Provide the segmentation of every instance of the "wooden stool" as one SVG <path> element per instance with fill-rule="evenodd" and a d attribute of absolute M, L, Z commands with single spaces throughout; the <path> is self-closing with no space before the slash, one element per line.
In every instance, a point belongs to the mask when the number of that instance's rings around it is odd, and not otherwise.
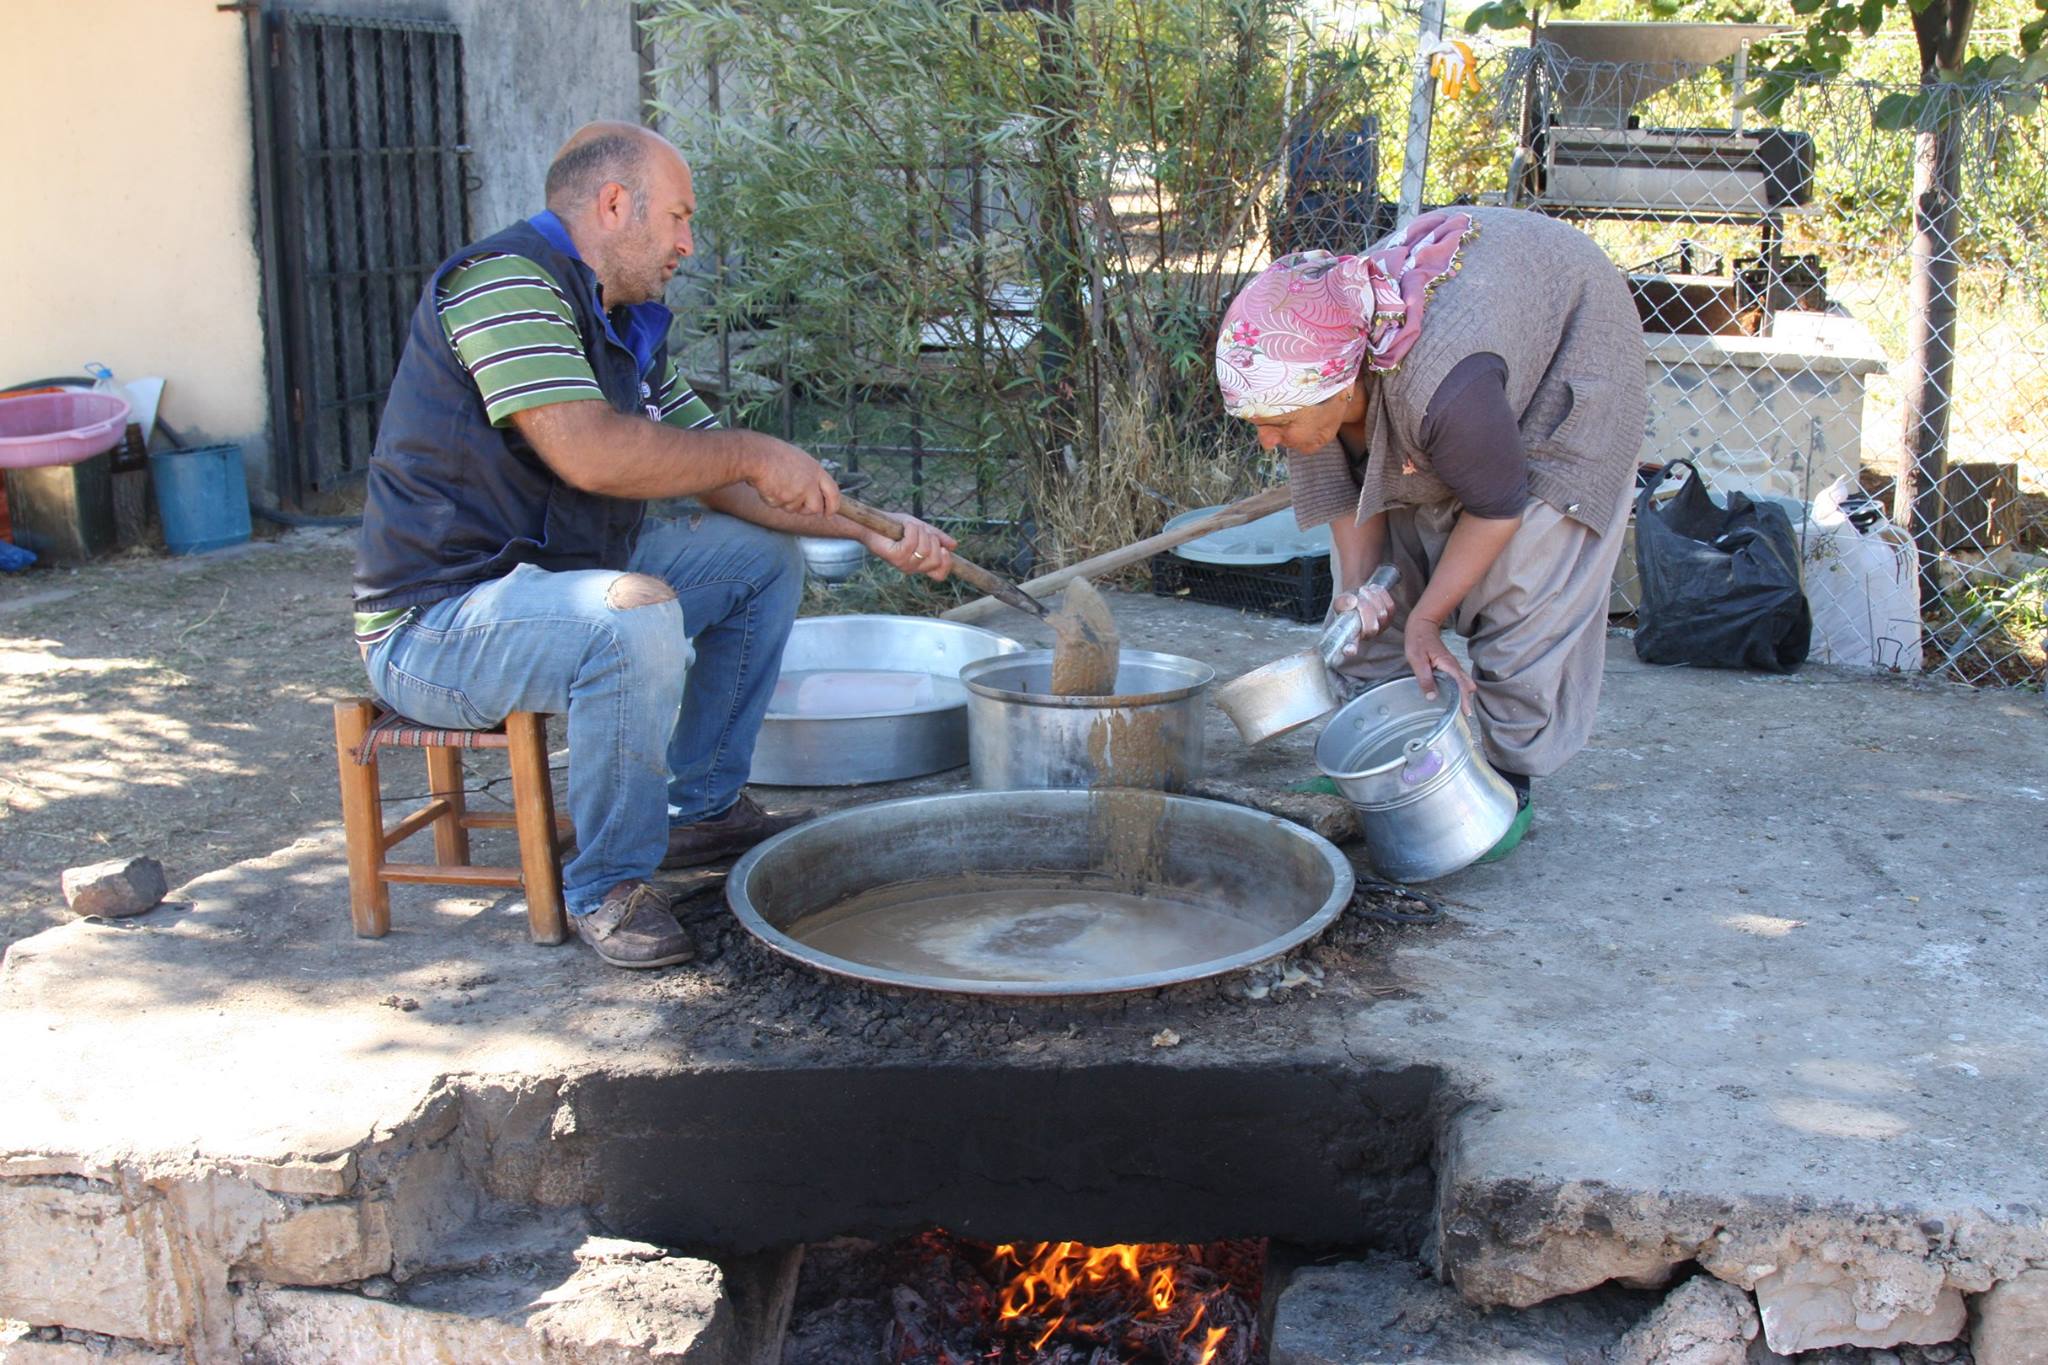
<path fill-rule="evenodd" d="M 512 712 L 501 727 L 482 731 L 434 729 L 395 714 L 369 698 L 352 697 L 333 704 L 354 930 L 361 937 L 383 937 L 389 930 L 389 883 L 402 882 L 524 889 L 531 935 L 536 944 L 558 944 L 566 938 L 559 850 L 571 831 L 568 821 L 555 815 L 547 761 L 544 713 Z M 387 829 L 383 824 L 378 749 L 389 746 L 423 748 L 431 793 L 426 804 Z M 513 812 L 473 814 L 465 809 L 462 749 L 506 749 L 510 758 Z M 471 865 L 468 831 L 479 828 L 515 828 L 521 853 L 519 867 Z M 391 849 L 430 825 L 434 831 L 435 863 L 387 862 Z"/>

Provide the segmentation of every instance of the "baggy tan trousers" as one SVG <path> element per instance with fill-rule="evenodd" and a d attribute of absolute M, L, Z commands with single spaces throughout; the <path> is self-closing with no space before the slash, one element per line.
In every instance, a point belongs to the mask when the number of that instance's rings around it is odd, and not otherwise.
<path fill-rule="evenodd" d="M 1623 542 L 1632 497 L 1623 496 L 1600 535 L 1539 500 L 1531 501 L 1513 538 L 1445 625 L 1465 638 L 1476 690 L 1475 713 L 1486 757 L 1500 770 L 1541 778 L 1555 772 L 1584 746 L 1592 731 L 1604 669 L 1611 576 Z M 1338 671 L 1347 678 L 1370 684 L 1410 673 L 1402 644 L 1406 619 L 1437 565 L 1461 508 L 1455 503 L 1389 507 L 1387 556 L 1400 571 L 1390 623 Z"/>

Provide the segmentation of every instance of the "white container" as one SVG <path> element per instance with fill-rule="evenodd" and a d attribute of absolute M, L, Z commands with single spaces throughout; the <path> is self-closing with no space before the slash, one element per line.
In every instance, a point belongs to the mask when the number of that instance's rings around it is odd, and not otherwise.
<path fill-rule="evenodd" d="M 865 563 L 869 554 L 865 546 L 856 541 L 837 538 L 799 537 L 800 548 L 810 573 L 821 580 L 830 583 L 842 583 L 853 577 Z"/>
<path fill-rule="evenodd" d="M 1915 550 L 1909 537 L 1885 516 L 1861 529 L 1850 520 L 1843 506 L 1856 487 L 1847 478 L 1835 481 L 1815 499 L 1803 535 L 1803 583 L 1813 617 L 1812 662 L 1918 673 L 1923 667 L 1922 630 Z"/>

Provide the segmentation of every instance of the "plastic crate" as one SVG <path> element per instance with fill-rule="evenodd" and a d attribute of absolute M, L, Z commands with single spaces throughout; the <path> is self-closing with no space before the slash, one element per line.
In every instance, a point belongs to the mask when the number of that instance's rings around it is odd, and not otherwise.
<path fill-rule="evenodd" d="M 1277 564 L 1224 566 L 1192 561 L 1169 552 L 1153 556 L 1150 567 L 1154 595 L 1185 596 L 1197 601 L 1288 618 L 1309 624 L 1320 623 L 1326 616 L 1334 589 L 1327 555 L 1303 556 Z"/>

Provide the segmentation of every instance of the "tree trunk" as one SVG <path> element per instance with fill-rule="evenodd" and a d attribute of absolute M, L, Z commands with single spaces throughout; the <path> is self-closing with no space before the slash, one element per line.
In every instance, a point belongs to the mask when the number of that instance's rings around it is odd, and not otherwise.
<path fill-rule="evenodd" d="M 1960 87 L 1941 78 L 1960 69 L 1976 0 L 1935 0 L 1913 17 L 1921 58 L 1921 85 L 1928 104 L 1916 134 L 1912 204 L 1915 230 L 1912 242 L 1903 440 L 1894 503 L 1894 518 L 1913 537 L 1918 555 L 1923 601 L 1939 590 L 1932 571 L 1940 550 L 1938 538 L 1954 375 L 1959 271 L 1956 248 L 1960 224 Z"/>
<path fill-rule="evenodd" d="M 1040 153 L 1043 172 L 1039 179 L 1037 270 L 1039 280 L 1040 376 L 1048 400 L 1043 410 L 1048 439 L 1044 454 L 1058 474 L 1068 453 L 1081 458 L 1082 404 L 1094 402 L 1078 359 L 1085 349 L 1079 224 L 1080 190 L 1075 147 L 1081 115 L 1073 0 L 1040 0 L 1039 45 L 1040 95 L 1048 118 Z"/>

